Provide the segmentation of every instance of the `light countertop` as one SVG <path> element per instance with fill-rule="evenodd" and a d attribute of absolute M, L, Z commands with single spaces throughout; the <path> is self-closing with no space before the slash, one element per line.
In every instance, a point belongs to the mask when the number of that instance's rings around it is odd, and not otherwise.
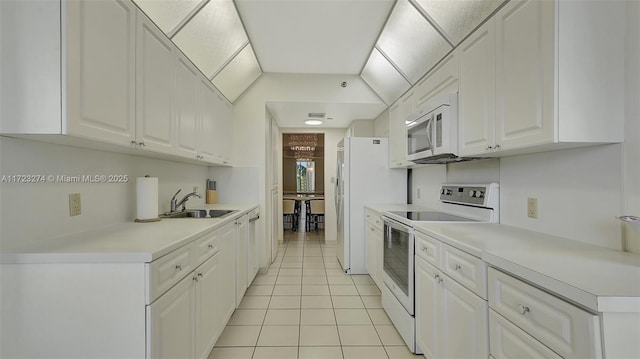
<path fill-rule="evenodd" d="M 490 265 L 552 292 L 595 312 L 640 312 L 640 255 L 618 251 L 554 236 L 498 224 L 456 224 L 415 222 L 414 228 L 418 231 L 481 258 Z"/>
<path fill-rule="evenodd" d="M 256 204 L 241 205 L 233 204 L 200 205 L 198 209 L 229 209 L 238 211 L 219 218 L 195 218 L 163 219 L 157 222 L 142 223 L 130 222 L 115 224 L 94 230 L 86 231 L 49 239 L 12 248 L 3 248 L 0 259 L 3 264 L 32 263 L 109 263 L 135 263 L 150 262 L 243 215 L 256 208 Z"/>
<path fill-rule="evenodd" d="M 554 293 L 595 312 L 631 312 L 640 313 L 640 255 L 601 247 L 568 239 L 499 224 L 477 223 L 467 223 L 417 222 L 413 221 L 413 226 L 417 232 L 423 233 L 484 260 L 491 266 L 511 274 Z M 410 204 L 371 204 L 366 207 L 377 212 L 429 210 L 428 207 Z"/>

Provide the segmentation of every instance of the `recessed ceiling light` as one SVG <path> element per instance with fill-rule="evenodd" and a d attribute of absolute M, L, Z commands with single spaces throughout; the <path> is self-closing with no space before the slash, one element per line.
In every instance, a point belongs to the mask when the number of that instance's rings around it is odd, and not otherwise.
<path fill-rule="evenodd" d="M 305 123 L 306 125 L 317 126 L 322 124 L 323 122 L 319 120 L 306 120 Z"/>

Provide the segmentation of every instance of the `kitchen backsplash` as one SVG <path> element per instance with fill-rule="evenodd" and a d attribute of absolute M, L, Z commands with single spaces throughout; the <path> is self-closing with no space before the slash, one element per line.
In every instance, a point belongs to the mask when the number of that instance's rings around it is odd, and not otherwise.
<path fill-rule="evenodd" d="M 6 177 L 0 184 L 0 245 L 7 246 L 17 242 L 44 240 L 52 237 L 134 220 L 136 207 L 135 178 L 147 175 L 159 178 L 159 212 L 169 211 L 169 201 L 178 189 L 182 189 L 182 195 L 191 192 L 196 185 L 202 193 L 209 174 L 208 167 L 85 149 L 0 136 L 0 177 L 7 176 L 27 175 L 44 176 L 44 180 L 37 183 L 17 183 Z M 82 215 L 69 217 L 69 193 L 80 193 Z M 107 176 L 106 184 L 99 180 L 92 183 L 81 176 Z M 204 199 L 192 197 L 188 205 L 204 204 Z M 113 183 L 109 183 L 109 176 L 113 176 Z"/>

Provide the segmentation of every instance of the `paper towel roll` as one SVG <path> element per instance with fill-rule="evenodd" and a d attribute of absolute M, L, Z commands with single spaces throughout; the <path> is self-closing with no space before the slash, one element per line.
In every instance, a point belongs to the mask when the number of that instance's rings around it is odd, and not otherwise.
<path fill-rule="evenodd" d="M 158 220 L 158 177 L 138 177 L 136 180 L 136 201 L 137 206 L 136 217 L 136 221 L 149 221 Z"/>

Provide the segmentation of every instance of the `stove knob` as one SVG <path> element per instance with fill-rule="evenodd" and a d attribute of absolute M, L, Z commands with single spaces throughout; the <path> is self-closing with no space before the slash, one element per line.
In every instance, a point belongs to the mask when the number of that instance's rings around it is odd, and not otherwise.
<path fill-rule="evenodd" d="M 473 190 L 469 190 L 468 195 L 470 197 L 475 197 L 476 193 L 477 192 Z"/>
<path fill-rule="evenodd" d="M 441 195 L 444 195 L 445 194 L 445 190 L 443 187 L 441 190 Z"/>
<path fill-rule="evenodd" d="M 475 196 L 475 197 L 480 198 L 482 198 L 484 196 L 484 192 L 480 191 L 476 191 Z"/>
<path fill-rule="evenodd" d="M 448 189 L 446 191 L 446 195 L 450 195 L 448 196 L 452 195 L 453 191 L 452 193 L 452 190 Z"/>

